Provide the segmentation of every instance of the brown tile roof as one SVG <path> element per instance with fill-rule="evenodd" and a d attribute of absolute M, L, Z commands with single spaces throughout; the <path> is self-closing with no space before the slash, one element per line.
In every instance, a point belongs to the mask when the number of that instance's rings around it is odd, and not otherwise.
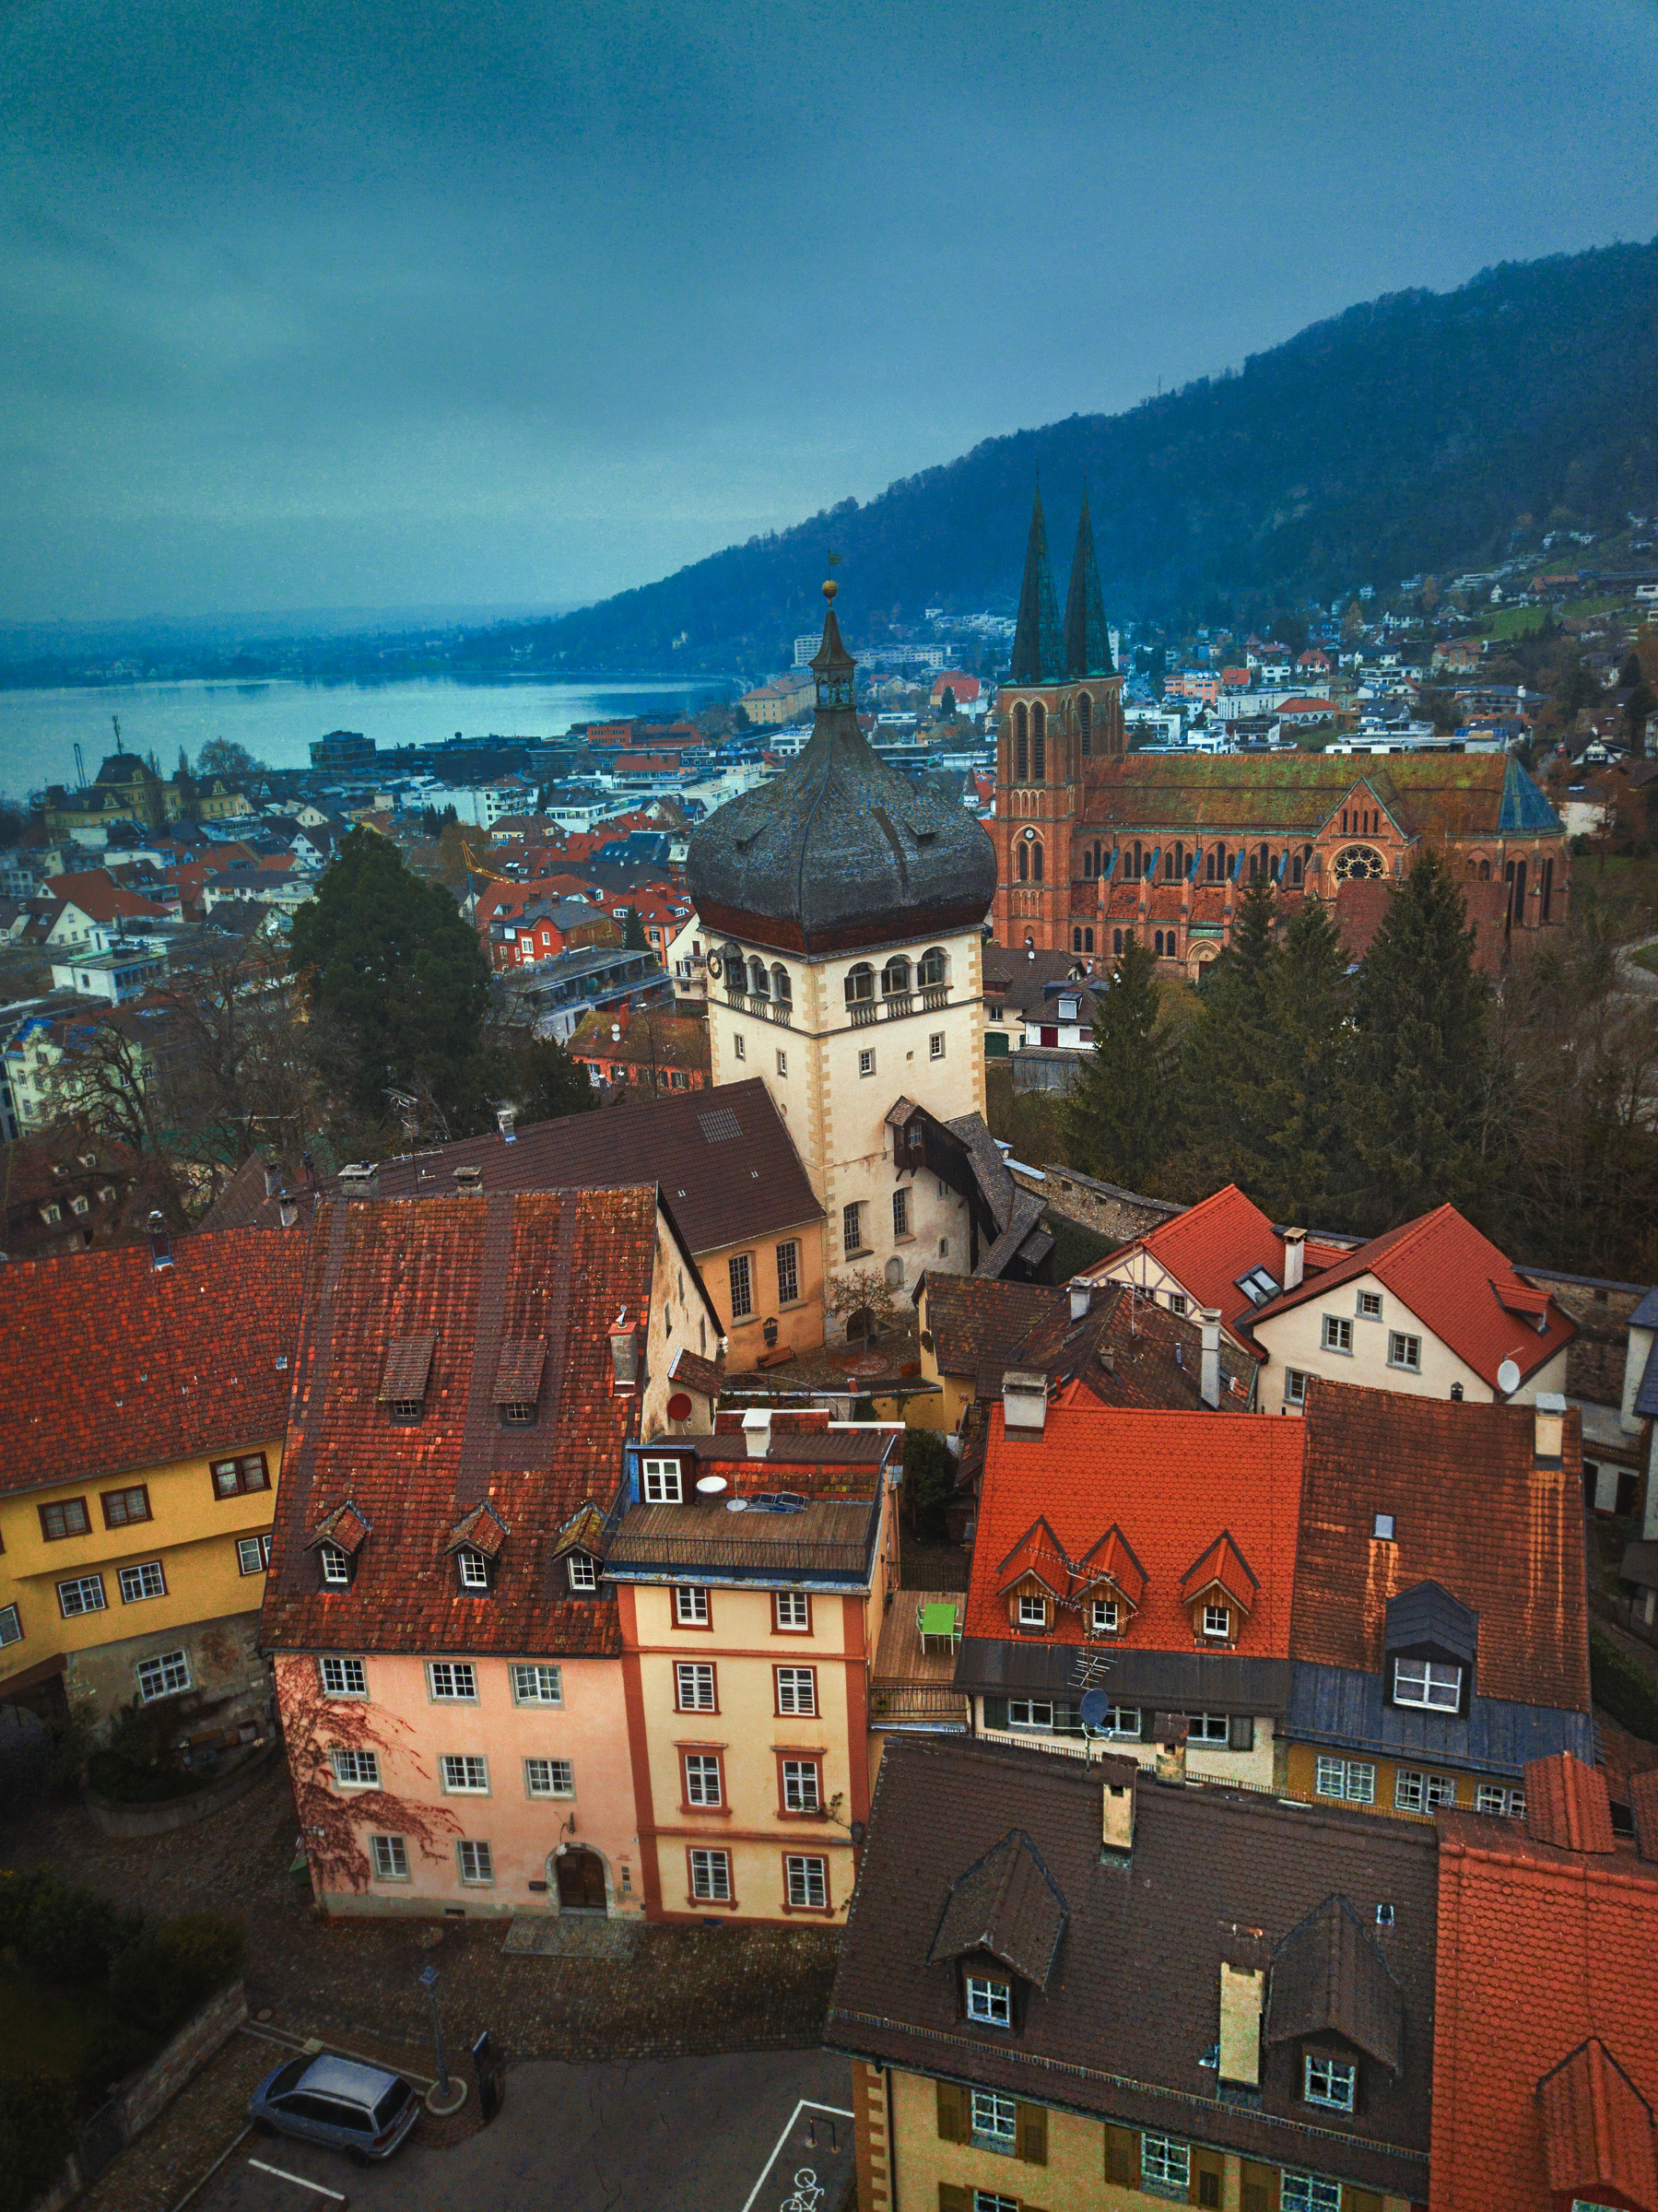
<path fill-rule="evenodd" d="M 517 1127 L 512 1143 L 493 1133 L 380 1162 L 377 1187 L 381 1197 L 424 1198 L 453 1194 L 456 1168 L 478 1167 L 486 1193 L 611 1188 L 656 1182 L 692 1253 L 700 1254 L 799 1228 L 824 1218 L 792 1139 L 760 1078 L 709 1089 L 657 1094 L 650 1104 L 617 1106 Z M 216 1228 L 253 1220 L 275 1226 L 276 1202 L 264 1199 L 262 1167 L 251 1160 L 223 1194 L 208 1218 Z"/>
<path fill-rule="evenodd" d="M 1509 761 L 1502 755 L 1391 756 L 1382 763 L 1324 754 L 1287 757 L 1131 755 L 1093 764 L 1088 773 L 1085 819 L 1088 829 L 1161 830 L 1223 834 L 1276 830 L 1313 837 L 1358 788 L 1365 785 L 1405 834 L 1498 835 Z"/>
<path fill-rule="evenodd" d="M 675 1354 L 668 1371 L 670 1380 L 684 1389 L 712 1400 L 717 1400 L 723 1386 L 722 1372 L 718 1365 L 684 1347 Z"/>
<path fill-rule="evenodd" d="M 1027 1335 L 1002 1351 L 980 1360 L 975 1393 L 982 1401 L 996 1397 L 1008 1370 L 1045 1373 L 1064 1404 L 1074 1402 L 1074 1384 L 1105 1406 L 1194 1411 L 1201 1406 L 1202 1326 L 1189 1317 L 1177 1317 L 1125 1285 L 1095 1284 L 1088 1313 L 1073 1320 L 1068 1286 L 1046 1291 L 1047 1310 Z M 1220 1350 L 1222 1410 L 1243 1411 L 1252 1407 L 1259 1362 L 1223 1335 Z"/>
<path fill-rule="evenodd" d="M 607 1512 L 620 1484 L 622 1444 L 635 1430 L 639 1396 L 615 1391 L 608 1332 L 618 1311 L 648 1315 L 658 1223 L 654 1191 L 636 1188 L 435 1197 L 425 1202 L 324 1200 L 317 1211 L 297 1357 L 293 1412 L 276 1512 L 261 1642 L 273 1649 L 611 1653 L 620 1649 L 613 1601 L 571 1597 L 553 1565 L 558 1531 L 589 1506 Z M 549 1347 L 535 1425 L 502 1427 L 492 1397 L 503 1346 L 541 1336 Z M 348 1502 L 370 1526 L 348 1589 L 322 1590 L 303 1548 L 326 1516 Z M 445 1548 L 459 1521 L 487 1502 L 505 1527 L 489 1593 L 461 1592 Z M 411 1338 L 431 1340 L 423 1418 L 407 1426 L 388 1420 L 378 1403 L 389 1348 Z"/>
<path fill-rule="evenodd" d="M 1046 1286 L 928 1272 L 925 1277 L 926 1316 L 939 1373 L 954 1377 L 975 1376 L 982 1361 L 1005 1356 L 1005 1364 L 1014 1364 L 1011 1352 L 1052 1309 L 1057 1293 Z"/>
<path fill-rule="evenodd" d="M 1435 1839 L 1423 1827 L 1136 1779 L 1131 1867 L 1101 1863 L 1101 1771 L 1052 1754 L 945 1738 L 893 1738 L 882 1759 L 863 1865 L 830 2002 L 825 2040 L 836 2050 L 1211 2145 L 1419 2201 L 1427 2195 L 1435 1939 Z M 1332 1898 L 1347 1900 L 1398 1990 L 1400 2073 L 1366 2065 L 1358 2114 L 1321 2113 L 1309 2129 L 1295 2051 L 1280 2045 L 1264 2050 L 1258 2108 L 1220 2100 L 1207 2056 L 1217 2041 L 1221 1962 L 1244 1927 L 1276 1948 Z M 1064 1922 L 1045 1988 L 1031 1991 L 1022 2026 L 1014 2032 L 975 2027 L 960 2017 L 955 1965 L 935 1942 L 959 1885 L 1001 1847 L 1025 1842 L 1055 1892 Z M 1391 1925 L 1376 1924 L 1378 1903 L 1394 1907 Z M 1348 2010 L 1371 2031 L 1362 2005 Z"/>
<path fill-rule="evenodd" d="M 147 1242 L 35 1262 L 13 1262 L 0 1274 L 0 1489 L 14 1491 L 245 1447 L 282 1435 L 307 1253 L 303 1236 L 245 1232 L 180 1237 L 171 1243 L 171 1265 L 157 1270 Z"/>
<path fill-rule="evenodd" d="M 1396 2074 L 1402 2062 L 1404 1996 L 1374 1938 L 1345 1897 L 1331 1896 L 1279 1943 L 1274 1954 L 1264 2033 L 1268 2045 L 1316 2036 L 1336 2034 Z"/>
<path fill-rule="evenodd" d="M 1377 1674 L 1382 1669 L 1388 1600 L 1426 1583 L 1436 1583 L 1478 1616 L 1476 1695 L 1587 1713 L 1589 1695 L 1581 1447 L 1576 1415 L 1566 1419 L 1563 1465 L 1551 1470 L 1534 1467 L 1534 1408 L 1452 1403 L 1317 1381 L 1310 1386 L 1291 1655 L 1299 1661 Z M 1377 1513 L 1394 1517 L 1391 1542 L 1373 1535 Z"/>
<path fill-rule="evenodd" d="M 984 1950 L 1041 1990 L 1045 1990 L 1067 1917 L 1063 1900 L 1038 1853 L 1023 1832 L 1011 1831 L 953 1885 L 926 1958 L 930 1964 Z"/>

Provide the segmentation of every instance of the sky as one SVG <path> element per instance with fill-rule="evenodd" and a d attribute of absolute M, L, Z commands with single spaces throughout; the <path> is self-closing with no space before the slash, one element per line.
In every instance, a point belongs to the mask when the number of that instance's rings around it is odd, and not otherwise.
<path fill-rule="evenodd" d="M 0 0 L 0 622 L 333 607 L 552 607 L 585 603 L 954 456 L 985 437 L 1101 409 L 1239 361 L 1356 300 L 1409 287 L 1451 288 L 1489 264 L 1651 236 L 1658 227 L 1658 11 L 1646 0 L 608 0 L 586 6 L 460 0 Z"/>

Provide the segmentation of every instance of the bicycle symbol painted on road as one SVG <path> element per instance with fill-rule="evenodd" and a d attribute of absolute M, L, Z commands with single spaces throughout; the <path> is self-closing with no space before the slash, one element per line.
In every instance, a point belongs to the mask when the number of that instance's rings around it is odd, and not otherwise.
<path fill-rule="evenodd" d="M 794 2193 L 781 2202 L 780 2212 L 817 2212 L 826 2192 L 818 2183 L 814 2169 L 804 2168 L 796 2171 L 794 2179 Z"/>

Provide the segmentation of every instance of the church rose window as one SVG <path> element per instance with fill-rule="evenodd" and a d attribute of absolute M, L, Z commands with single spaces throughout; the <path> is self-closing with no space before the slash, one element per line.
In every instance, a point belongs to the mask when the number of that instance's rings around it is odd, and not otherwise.
<path fill-rule="evenodd" d="M 1377 879 L 1385 875 L 1385 864 L 1381 853 L 1372 848 L 1362 846 L 1349 846 L 1337 854 L 1335 864 L 1335 871 L 1337 881 Z"/>

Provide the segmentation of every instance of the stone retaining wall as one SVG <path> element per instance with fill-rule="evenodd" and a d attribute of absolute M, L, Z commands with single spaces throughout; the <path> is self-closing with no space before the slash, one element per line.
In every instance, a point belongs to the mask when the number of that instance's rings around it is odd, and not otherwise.
<path fill-rule="evenodd" d="M 1039 1171 L 1009 1159 L 1007 1165 L 1017 1182 L 1041 1199 L 1053 1212 L 1093 1230 L 1115 1245 L 1129 1242 L 1188 1209 L 1184 1206 L 1132 1192 L 1085 1175 L 1072 1168 L 1050 1165 Z"/>
<path fill-rule="evenodd" d="M 167 1833 L 188 1826 L 229 1805 L 252 1789 L 281 1754 L 280 1744 L 274 1742 L 227 1776 L 185 1797 L 142 1805 L 122 1805 L 100 1797 L 88 1790 L 83 1791 L 83 1800 L 95 1823 L 105 1835 L 123 1840 L 134 1840 Z"/>

